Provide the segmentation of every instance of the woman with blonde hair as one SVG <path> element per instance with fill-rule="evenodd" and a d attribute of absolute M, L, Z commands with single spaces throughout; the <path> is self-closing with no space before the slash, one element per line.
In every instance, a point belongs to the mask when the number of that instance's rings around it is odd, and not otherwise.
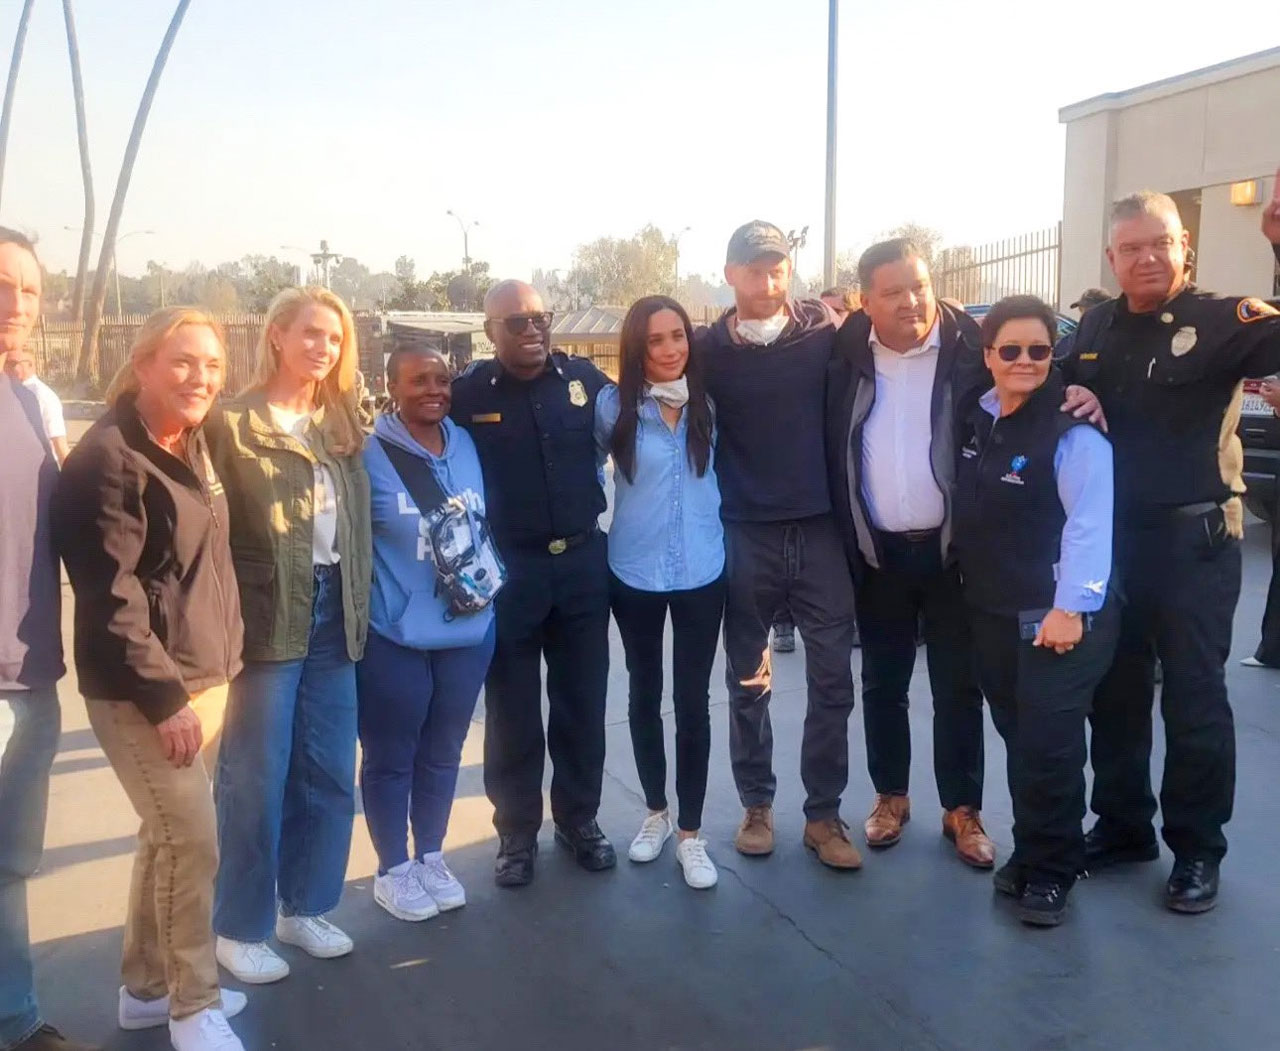
<path fill-rule="evenodd" d="M 75 596 L 75 654 L 79 684 L 93 730 L 141 821 L 125 931 L 118 1021 L 125 1030 L 168 1025 L 173 1046 L 181 1051 L 243 1051 L 226 1020 L 245 1006 L 243 993 L 220 991 L 211 917 L 218 858 L 216 821 L 206 764 L 226 702 L 229 681 L 241 668 L 242 624 L 227 531 L 227 501 L 211 462 L 202 425 L 223 382 L 225 355 L 221 331 L 202 311 L 181 307 L 159 311 L 142 326 L 128 362 L 110 385 L 106 410 L 66 460 L 53 501 L 53 529 Z"/>
<path fill-rule="evenodd" d="M 289 965 L 266 943 L 271 934 L 319 959 L 343 956 L 353 949 L 350 938 L 325 918 L 342 893 L 353 822 L 357 716 L 355 665 L 365 646 L 371 573 L 370 497 L 355 399 L 357 348 L 352 316 L 340 298 L 324 288 L 293 288 L 280 293 L 269 307 L 254 383 L 211 420 L 210 437 L 215 466 L 228 492 L 230 539 L 245 621 L 245 667 L 231 687 L 215 789 L 221 856 L 213 921 L 219 962 L 242 982 L 265 984 L 288 975 Z"/>

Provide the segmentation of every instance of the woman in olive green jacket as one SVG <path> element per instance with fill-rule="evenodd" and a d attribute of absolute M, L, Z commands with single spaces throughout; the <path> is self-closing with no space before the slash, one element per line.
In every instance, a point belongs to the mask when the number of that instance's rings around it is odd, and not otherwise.
<path fill-rule="evenodd" d="M 216 469 L 228 492 L 231 543 L 245 625 L 244 671 L 232 682 L 216 779 L 220 861 L 214 915 L 218 962 L 247 984 L 276 981 L 288 975 L 288 964 L 266 944 L 271 933 L 319 958 L 331 958 L 351 952 L 351 940 L 324 917 L 340 900 L 353 825 L 357 715 L 354 664 L 362 655 L 367 628 L 371 562 L 368 479 L 361 462 L 362 435 L 355 407 L 356 338 L 351 314 L 339 297 L 321 287 L 283 291 L 270 306 L 260 348 L 255 385 L 212 417 L 208 429 Z"/>

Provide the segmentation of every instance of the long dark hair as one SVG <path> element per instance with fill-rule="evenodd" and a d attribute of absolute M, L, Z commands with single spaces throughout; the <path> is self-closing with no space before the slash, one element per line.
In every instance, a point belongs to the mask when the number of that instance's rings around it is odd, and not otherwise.
<path fill-rule="evenodd" d="M 636 435 L 638 423 L 638 409 L 645 383 L 644 365 L 646 359 L 650 318 L 659 311 L 670 310 L 676 313 L 683 323 L 690 352 L 685 371 L 689 392 L 687 407 L 687 447 L 690 463 L 699 477 L 704 476 L 710 463 L 712 440 L 712 415 L 698 358 L 693 352 L 693 332 L 688 314 L 676 300 L 666 296 L 652 295 L 637 300 L 629 309 L 623 322 L 620 335 L 619 398 L 620 412 L 611 438 L 610 451 L 617 467 L 629 482 L 634 480 Z"/>

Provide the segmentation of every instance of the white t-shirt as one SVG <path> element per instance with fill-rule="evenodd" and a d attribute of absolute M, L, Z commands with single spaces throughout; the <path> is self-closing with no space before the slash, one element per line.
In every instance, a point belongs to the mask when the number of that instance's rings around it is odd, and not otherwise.
<path fill-rule="evenodd" d="M 47 439 L 64 438 L 67 434 L 62 405 L 56 393 L 37 377 L 33 376 L 24 382 L 24 386 L 31 390 L 37 399 Z"/>
<path fill-rule="evenodd" d="M 313 511 L 313 563 L 320 565 L 333 565 L 338 563 L 340 558 L 336 543 L 337 521 L 336 489 L 333 477 L 327 467 L 317 461 L 314 466 Z M 280 430 L 306 443 L 306 431 L 311 421 L 311 413 L 294 413 L 272 405 L 269 409 L 274 423 Z"/>

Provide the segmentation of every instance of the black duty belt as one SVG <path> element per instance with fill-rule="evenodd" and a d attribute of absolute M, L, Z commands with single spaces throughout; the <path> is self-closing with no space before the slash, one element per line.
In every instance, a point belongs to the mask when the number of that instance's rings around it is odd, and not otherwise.
<path fill-rule="evenodd" d="M 520 549 L 535 552 L 545 552 L 555 556 L 584 545 L 600 532 L 598 525 L 589 530 L 563 537 L 554 537 L 547 539 L 537 539 L 533 538 L 517 540 L 513 544 Z"/>

